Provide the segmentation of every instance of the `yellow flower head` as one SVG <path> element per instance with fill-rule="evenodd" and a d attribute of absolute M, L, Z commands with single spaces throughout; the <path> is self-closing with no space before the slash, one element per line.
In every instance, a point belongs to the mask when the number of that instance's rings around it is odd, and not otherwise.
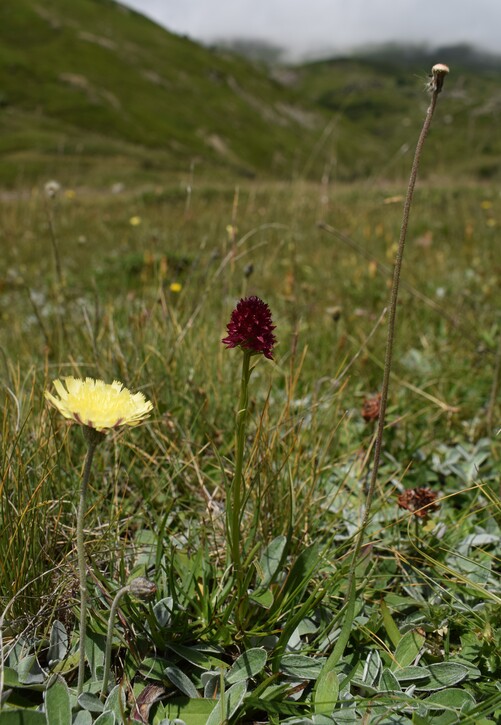
<path fill-rule="evenodd" d="M 170 284 L 170 291 L 174 293 L 178 293 L 181 292 L 182 288 L 182 285 L 178 282 L 174 282 Z"/>
<path fill-rule="evenodd" d="M 137 425 L 149 415 L 153 407 L 152 403 L 140 392 L 133 394 L 118 381 L 108 384 L 101 380 L 95 380 L 91 378 L 78 379 L 71 376 L 63 378 L 64 384 L 58 378 L 54 383 L 59 399 L 46 390 L 45 397 L 66 418 L 101 432 L 124 425 L 133 426 Z"/>
<path fill-rule="evenodd" d="M 138 226 L 141 224 L 141 220 L 142 221 L 140 216 L 132 216 L 129 220 L 130 225 L 133 226 Z"/>

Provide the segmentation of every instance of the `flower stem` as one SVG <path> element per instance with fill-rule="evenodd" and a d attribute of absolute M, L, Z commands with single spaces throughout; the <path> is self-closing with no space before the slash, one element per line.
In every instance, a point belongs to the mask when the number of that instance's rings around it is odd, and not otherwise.
<path fill-rule="evenodd" d="M 231 489 L 230 537 L 231 545 L 231 560 L 239 582 L 241 575 L 240 534 L 241 511 L 243 496 L 243 463 L 248 402 L 248 385 L 251 371 L 250 366 L 251 351 L 243 350 L 240 394 L 236 419 L 236 454 L 235 469 Z"/>
<path fill-rule="evenodd" d="M 356 570 L 370 518 L 380 463 L 392 362 L 395 333 L 395 326 L 401 270 L 410 213 L 421 153 L 431 124 L 438 96 L 442 88 L 444 76 L 448 71 L 445 66 L 433 66 L 433 81 L 430 87 L 432 93 L 431 100 L 416 147 L 405 200 L 399 242 L 395 260 L 389 306 L 388 325 L 380 408 L 371 476 L 365 500 L 365 508 L 361 526 L 358 532 L 350 566 L 344 607 L 345 611 L 342 629 L 333 651 L 324 665 L 316 684 L 314 698 L 324 685 L 327 677 L 342 657 L 350 636 L 356 609 Z M 316 712 L 322 712 L 322 703 L 316 703 Z"/>
<path fill-rule="evenodd" d="M 107 632 L 105 650 L 105 659 L 102 686 L 100 697 L 104 700 L 105 693 L 108 686 L 109 675 L 111 666 L 111 658 L 114 621 L 120 600 L 126 593 L 130 591 L 130 585 L 127 585 L 119 589 L 114 598 L 110 610 Z"/>
<path fill-rule="evenodd" d="M 409 219 L 421 154 L 430 128 L 437 101 L 438 95 L 442 89 L 444 74 L 435 74 L 436 65 L 433 70 L 434 78 L 431 99 L 417 144 L 412 165 L 404 206 L 399 241 L 394 266 L 389 308 L 387 336 L 379 416 L 375 444 L 372 472 L 365 502 L 365 509 L 361 527 L 358 534 L 350 570 L 348 592 L 349 599 L 351 589 L 355 584 L 356 575 L 355 571 L 370 517 L 380 463 L 390 380 L 395 336 L 395 327 L 401 272 Z"/>
<path fill-rule="evenodd" d="M 78 673 L 77 696 L 82 693 L 85 673 L 85 648 L 86 626 L 87 604 L 87 588 L 86 563 L 84 541 L 84 521 L 86 509 L 86 498 L 87 490 L 94 453 L 100 438 L 89 434 L 90 428 L 84 428 L 84 432 L 88 445 L 80 493 L 80 497 L 77 515 L 77 527 L 76 536 L 78 565 L 80 588 L 80 621 L 79 644 L 79 664 Z M 100 436 L 96 431 L 92 432 Z"/>

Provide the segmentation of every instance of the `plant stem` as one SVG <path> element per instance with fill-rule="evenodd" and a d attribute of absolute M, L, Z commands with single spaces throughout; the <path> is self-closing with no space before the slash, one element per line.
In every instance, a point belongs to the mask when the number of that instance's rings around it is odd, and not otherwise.
<path fill-rule="evenodd" d="M 372 472 L 366 497 L 364 514 L 361 527 L 358 534 L 350 570 L 348 592 L 348 600 L 351 589 L 355 584 L 355 573 L 357 562 L 363 543 L 370 516 L 379 469 L 384 431 L 395 335 L 395 327 L 401 271 L 410 213 L 421 154 L 430 128 L 437 101 L 438 95 L 442 89 L 444 73 L 437 77 L 433 68 L 434 78 L 431 99 L 417 144 L 412 165 L 403 211 L 402 221 L 397 251 L 394 266 L 389 306 L 388 325 L 383 377 L 381 393 L 380 411 L 376 436 Z"/>
<path fill-rule="evenodd" d="M 92 429 L 88 428 L 84 428 L 84 433 L 88 443 L 88 448 L 85 463 L 80 492 L 80 497 L 77 515 L 77 529 L 76 534 L 78 565 L 80 588 L 80 621 L 79 644 L 79 664 L 78 673 L 77 696 L 81 694 L 83 687 L 85 671 L 85 647 L 86 625 L 87 603 L 87 588 L 86 563 L 84 541 L 84 521 L 86 509 L 86 498 L 87 490 L 94 453 L 100 439 L 86 433 Z"/>
<path fill-rule="evenodd" d="M 384 431 L 395 334 L 395 326 L 401 270 L 410 213 L 421 153 L 431 124 L 438 96 L 442 88 L 444 76 L 449 70 L 444 66 L 433 66 L 433 80 L 430 86 L 432 92 L 431 99 L 416 147 L 405 200 L 399 241 L 394 266 L 389 306 L 388 326 L 379 418 L 376 436 L 372 471 L 365 501 L 365 508 L 361 526 L 358 533 L 350 566 L 345 601 L 345 614 L 341 632 L 335 647 L 322 669 L 315 690 L 320 688 L 328 674 L 342 657 L 347 644 L 352 627 L 356 608 L 356 569 L 369 521 L 378 476 Z"/>
<path fill-rule="evenodd" d="M 243 463 L 248 402 L 248 385 L 251 372 L 250 367 L 251 351 L 243 350 L 240 394 L 236 419 L 236 453 L 235 470 L 231 490 L 231 507 L 230 520 L 231 560 L 239 583 L 241 578 L 240 533 L 241 511 L 243 496 Z"/>
<path fill-rule="evenodd" d="M 104 699 L 106 689 L 107 689 L 111 664 L 111 658 L 114 621 L 120 600 L 126 593 L 130 591 L 130 585 L 127 585 L 119 589 L 114 598 L 110 609 L 107 632 L 105 650 L 105 659 L 103 676 L 102 687 L 100 697 Z"/>

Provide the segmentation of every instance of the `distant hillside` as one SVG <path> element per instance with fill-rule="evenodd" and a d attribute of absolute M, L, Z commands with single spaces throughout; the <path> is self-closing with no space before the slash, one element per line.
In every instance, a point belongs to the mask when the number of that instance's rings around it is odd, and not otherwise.
<path fill-rule="evenodd" d="M 163 179 L 164 174 L 186 172 L 195 164 L 197 174 L 233 178 L 263 175 L 287 178 L 302 176 L 318 179 L 325 175 L 337 180 L 404 178 L 408 173 L 410 156 L 428 102 L 424 88 L 431 63 L 450 60 L 451 68 L 422 166 L 422 173 L 466 175 L 482 179 L 499 177 L 501 165 L 501 69 L 483 59 L 481 64 L 461 47 L 442 51 L 434 57 L 393 47 L 361 57 L 321 61 L 290 68 L 268 68 L 227 50 L 208 49 L 165 30 L 141 15 L 110 0 L 0 0 L 0 185 L 25 185 L 54 176 L 75 185 Z"/>
<path fill-rule="evenodd" d="M 501 58 L 480 53 L 464 45 L 433 51 L 389 46 L 358 57 L 338 58 L 309 63 L 296 68 L 290 84 L 301 97 L 330 114 L 331 126 L 327 129 L 320 153 L 342 169 L 346 177 L 351 169 L 352 178 L 375 175 L 381 177 L 404 174 L 409 167 L 409 153 L 414 148 L 428 102 L 425 88 L 432 65 L 437 62 L 449 63 L 450 68 L 422 162 L 422 173 L 471 176 L 481 180 L 501 178 Z"/>
<path fill-rule="evenodd" d="M 310 109 L 302 109 L 293 90 L 281 86 L 265 72 L 237 55 L 212 51 L 165 30 L 139 14 L 108 0 L 1 0 L 0 9 L 0 152 L 3 158 L 2 176 L 31 175 L 47 166 L 53 156 L 68 170 L 101 162 L 104 171 L 132 161 L 140 169 L 188 169 L 193 159 L 210 167 L 223 167 L 248 176 L 258 172 L 290 176 L 299 163 L 304 136 L 308 137 L 317 121 Z"/>

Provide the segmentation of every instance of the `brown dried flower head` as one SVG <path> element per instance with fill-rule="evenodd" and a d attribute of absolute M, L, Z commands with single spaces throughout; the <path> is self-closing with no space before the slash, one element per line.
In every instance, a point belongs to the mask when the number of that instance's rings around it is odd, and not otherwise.
<path fill-rule="evenodd" d="M 436 500 L 438 495 L 428 487 L 418 487 L 417 488 L 409 489 L 400 494 L 397 499 L 397 502 L 400 507 L 409 511 L 418 517 L 423 519 L 428 517 L 431 512 L 438 509 L 439 505 Z"/>
<path fill-rule="evenodd" d="M 381 405 L 381 394 L 378 394 L 370 398 L 366 398 L 363 403 L 361 411 L 361 415 L 366 422 L 370 422 L 375 421 L 379 418 Z"/>

